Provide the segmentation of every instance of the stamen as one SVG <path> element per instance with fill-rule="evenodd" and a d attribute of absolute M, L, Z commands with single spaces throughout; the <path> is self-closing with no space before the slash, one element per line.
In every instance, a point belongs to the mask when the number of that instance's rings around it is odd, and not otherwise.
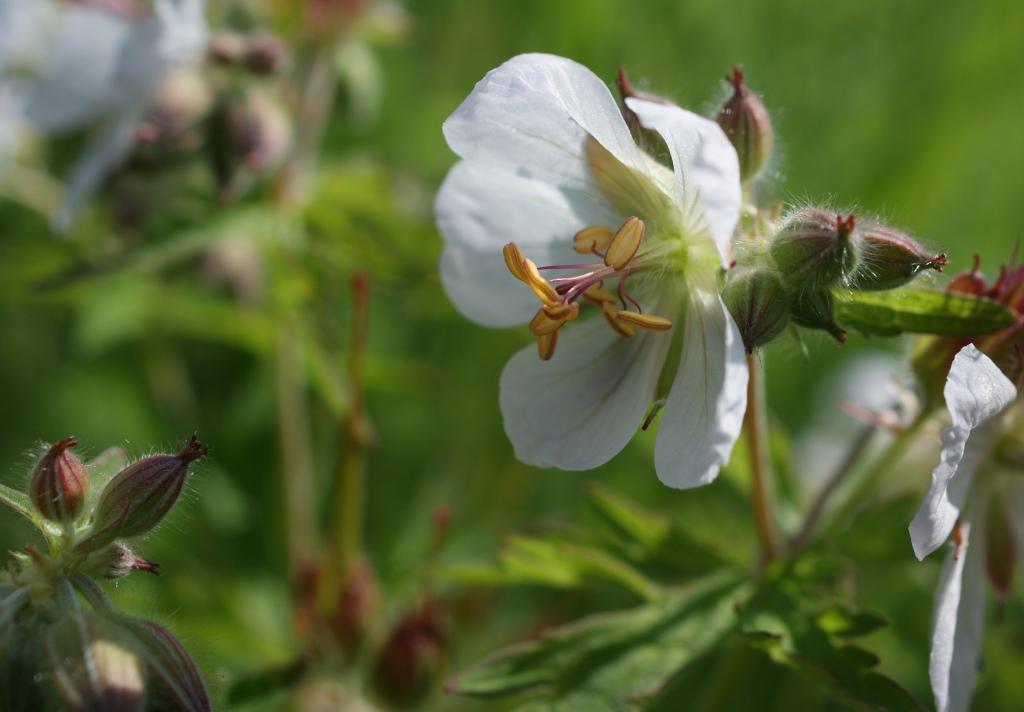
<path fill-rule="evenodd" d="M 643 310 L 641 306 L 626 290 L 626 282 L 629 275 L 625 275 L 620 280 L 618 287 L 618 295 L 623 308 L 625 309 L 627 301 L 633 305 L 639 313 L 643 313 Z"/>
<path fill-rule="evenodd" d="M 635 333 L 635 328 L 630 324 L 620 319 L 619 316 L 620 312 L 615 309 L 613 302 L 604 302 L 602 305 L 602 314 L 609 326 L 623 337 L 632 337 Z"/>
<path fill-rule="evenodd" d="M 531 288 L 540 301 L 545 304 L 553 304 L 558 302 L 559 296 L 555 289 L 540 275 L 536 265 L 530 259 L 524 259 L 523 270 L 525 273 L 525 281 Z"/>
<path fill-rule="evenodd" d="M 576 233 L 573 239 L 573 246 L 576 251 L 582 254 L 602 252 L 606 251 L 614 235 L 613 228 L 606 226 L 592 226 L 583 229 Z"/>
<path fill-rule="evenodd" d="M 549 360 L 553 355 L 557 344 L 558 332 L 556 331 L 549 334 L 541 335 L 537 335 L 537 345 L 539 357 L 543 360 Z"/>
<path fill-rule="evenodd" d="M 541 309 L 552 319 L 559 319 L 566 321 L 574 319 L 578 316 L 579 311 L 579 307 L 578 303 L 566 304 L 559 303 L 554 305 L 546 305 Z"/>
<path fill-rule="evenodd" d="M 583 294 L 584 297 L 591 302 L 599 305 L 606 302 L 615 302 L 615 296 L 609 291 L 603 288 L 603 282 L 596 282 L 587 287 Z"/>
<path fill-rule="evenodd" d="M 638 217 L 629 217 L 616 232 L 611 241 L 604 259 L 605 264 L 618 272 L 628 265 L 638 250 L 645 233 L 645 224 Z"/>
<path fill-rule="evenodd" d="M 517 279 L 527 283 L 526 275 L 524 271 L 523 266 L 525 259 L 518 247 L 515 243 L 508 243 L 502 248 L 503 255 L 508 271 Z"/>
<path fill-rule="evenodd" d="M 671 321 L 663 317 L 652 315 L 647 315 L 624 310 L 619 310 L 616 315 L 618 320 L 628 323 L 629 325 L 652 331 L 667 331 L 673 326 Z"/>
<path fill-rule="evenodd" d="M 559 329 L 567 322 L 576 318 L 579 311 L 578 305 L 558 305 L 549 311 L 549 307 L 543 307 L 538 310 L 529 324 L 529 328 L 534 334 L 539 336 L 553 333 Z M 556 315 L 551 315 L 553 310 Z"/>

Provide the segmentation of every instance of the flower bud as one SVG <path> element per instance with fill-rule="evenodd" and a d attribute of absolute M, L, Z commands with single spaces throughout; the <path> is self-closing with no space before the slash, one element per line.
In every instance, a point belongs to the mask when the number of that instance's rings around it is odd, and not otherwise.
<path fill-rule="evenodd" d="M 814 289 L 797 293 L 790 301 L 790 316 L 794 323 L 807 328 L 825 330 L 830 334 L 840 343 L 846 343 L 846 332 L 836 322 L 834 318 L 834 302 L 831 292 L 826 289 Z"/>
<path fill-rule="evenodd" d="M 163 709 L 187 710 L 191 712 L 208 712 L 212 706 L 206 686 L 191 656 L 178 639 L 164 626 L 149 620 L 126 617 L 119 618 L 119 623 L 132 633 L 138 642 L 137 650 L 144 665 L 148 680 L 147 691 L 152 700 L 151 707 Z"/>
<path fill-rule="evenodd" d="M 199 71 L 182 69 L 168 74 L 161 84 L 149 107 L 145 118 L 136 129 L 136 147 L 135 161 L 148 160 L 155 162 L 167 158 L 163 153 L 194 150 L 202 142 L 199 128 L 213 105 L 213 95 L 210 85 Z M 141 149 L 145 149 L 143 155 L 139 155 Z"/>
<path fill-rule="evenodd" d="M 668 152 L 660 133 L 643 127 L 636 113 L 629 108 L 626 102 L 626 98 L 635 98 L 654 103 L 669 106 L 677 106 L 674 102 L 659 96 L 637 90 L 630 81 L 625 69 L 619 68 L 616 83 L 620 96 L 620 110 L 627 125 L 635 140 L 650 152 L 659 154 Z"/>
<path fill-rule="evenodd" d="M 76 613 L 54 624 L 48 632 L 44 646 L 55 689 L 67 709 L 84 712 L 96 710 L 141 711 L 145 705 L 145 689 L 143 669 L 130 635 L 110 620 L 91 614 Z"/>
<path fill-rule="evenodd" d="M 859 259 L 856 267 L 849 277 L 850 288 L 868 291 L 893 289 L 907 283 L 923 270 L 932 269 L 940 272 L 947 263 L 946 255 L 929 253 L 913 239 L 896 229 L 876 223 L 869 223 L 858 228 L 855 234 L 856 249 Z"/>
<path fill-rule="evenodd" d="M 739 159 L 741 178 L 743 182 L 750 181 L 763 171 L 771 156 L 773 145 L 773 131 L 769 115 L 760 99 L 747 88 L 742 70 L 734 68 L 731 76 L 725 77 L 733 86 L 733 94 L 721 107 L 717 113 L 716 120 L 735 148 Z"/>
<path fill-rule="evenodd" d="M 224 199 L 231 200 L 259 175 L 273 170 L 283 162 L 292 144 L 292 127 L 282 107 L 266 93 L 253 89 L 226 102 L 213 113 L 210 123 L 209 154 L 215 177 Z"/>
<path fill-rule="evenodd" d="M 237 33 L 229 31 L 219 31 L 211 37 L 207 48 L 207 56 L 212 63 L 220 65 L 232 65 L 240 62 L 245 55 L 247 48 L 245 38 Z"/>
<path fill-rule="evenodd" d="M 980 256 L 975 254 L 972 269 L 956 274 L 946 286 L 946 291 L 953 293 L 964 294 L 975 296 L 981 296 L 986 295 L 989 290 L 989 286 L 980 271 Z"/>
<path fill-rule="evenodd" d="M 994 493 L 989 499 L 985 515 L 985 535 L 983 539 L 985 547 L 985 564 L 987 577 L 1001 600 L 1005 600 L 1012 590 L 1016 558 L 1015 537 L 1012 524 L 1008 516 L 1001 498 Z"/>
<path fill-rule="evenodd" d="M 249 38 L 245 49 L 244 62 L 247 69 L 255 74 L 268 75 L 276 73 L 283 67 L 287 59 L 287 51 L 281 40 L 271 34 L 256 34 Z"/>
<path fill-rule="evenodd" d="M 414 705 L 422 701 L 441 677 L 444 664 L 447 635 L 440 608 L 436 601 L 428 599 L 404 616 L 392 631 L 379 655 L 374 668 L 374 682 L 379 693 L 395 706 L 406 707 Z"/>
<path fill-rule="evenodd" d="M 54 444 L 35 467 L 29 486 L 29 495 L 39 513 L 50 521 L 68 523 L 75 521 L 83 506 L 88 485 L 88 475 L 83 464 L 70 450 L 78 443 L 74 437 L 68 437 Z"/>
<path fill-rule="evenodd" d="M 330 621 L 334 635 L 347 654 L 352 658 L 361 648 L 378 608 L 379 596 L 376 578 L 368 561 L 361 559 L 350 568 L 342 584 L 335 609 Z"/>
<path fill-rule="evenodd" d="M 135 537 L 147 533 L 159 523 L 175 504 L 187 479 L 189 464 L 207 455 L 207 449 L 193 435 L 181 452 L 175 455 L 161 454 L 144 458 L 132 464 L 113 477 L 101 494 L 97 505 L 91 534 L 79 544 L 79 548 L 91 551 L 108 545 L 118 539 Z"/>
<path fill-rule="evenodd" d="M 808 208 L 797 211 L 786 218 L 771 241 L 770 252 L 783 278 L 789 286 L 800 289 L 809 287 L 829 287 L 853 271 L 856 259 L 852 238 L 855 222 L 853 214 L 844 218 L 842 215 L 815 208 Z"/>
<path fill-rule="evenodd" d="M 78 567 L 80 571 L 88 575 L 114 579 L 122 578 L 136 570 L 145 571 L 154 575 L 159 575 L 159 564 L 148 561 L 136 555 L 126 543 L 116 542 L 106 547 L 92 552 L 83 558 Z"/>
<path fill-rule="evenodd" d="M 789 299 L 781 279 L 774 270 L 760 267 L 732 269 L 729 273 L 721 296 L 734 320 L 742 337 L 747 353 L 751 353 L 757 348 L 770 342 L 782 332 L 789 320 Z"/>

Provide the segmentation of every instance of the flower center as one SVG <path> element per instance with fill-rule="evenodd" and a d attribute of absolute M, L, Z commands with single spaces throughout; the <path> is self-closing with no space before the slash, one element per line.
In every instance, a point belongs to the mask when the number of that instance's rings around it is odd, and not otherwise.
<path fill-rule="evenodd" d="M 547 360 L 553 356 L 560 328 L 579 316 L 580 298 L 599 307 L 609 327 L 625 338 L 632 337 L 638 329 L 654 331 L 668 331 L 672 325 L 671 321 L 663 317 L 645 314 L 641 306 L 627 291 L 627 280 L 632 275 L 651 268 L 651 263 L 638 253 L 646 231 L 644 222 L 637 217 L 630 217 L 616 230 L 603 225 L 584 228 L 573 237 L 574 250 L 582 254 L 592 254 L 602 258 L 601 262 L 538 266 L 532 261 L 524 257 L 515 243 L 508 243 L 503 249 L 506 266 L 512 275 L 529 286 L 542 304 L 528 326 L 536 338 L 540 359 Z M 575 275 L 546 279 L 540 273 L 547 270 L 580 273 Z M 617 295 L 604 287 L 604 281 L 618 278 Z"/>

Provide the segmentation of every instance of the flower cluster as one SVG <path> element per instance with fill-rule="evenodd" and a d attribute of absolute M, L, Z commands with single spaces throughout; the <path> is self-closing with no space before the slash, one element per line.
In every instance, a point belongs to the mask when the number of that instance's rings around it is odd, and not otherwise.
<path fill-rule="evenodd" d="M 26 496 L 4 487 L 0 499 L 35 524 L 46 543 L 46 552 L 31 544 L 15 554 L 15 563 L 0 580 L 0 642 L 6 652 L 0 662 L 0 704 L 5 710 L 70 709 L 76 710 L 166 708 L 199 712 L 210 709 L 209 695 L 193 661 L 179 641 L 159 623 L 118 613 L 97 583 L 96 578 L 117 579 L 139 570 L 156 574 L 159 566 L 134 554 L 127 541 L 152 531 L 173 507 L 187 479 L 190 464 L 204 456 L 208 450 L 193 436 L 180 453 L 151 455 L 134 462 L 113 475 L 94 498 L 90 496 L 91 481 L 104 467 L 103 463 L 84 464 L 73 452 L 77 440 L 68 437 L 52 445 L 34 466 Z M 40 685 L 25 685 L 26 678 L 41 681 Z"/>

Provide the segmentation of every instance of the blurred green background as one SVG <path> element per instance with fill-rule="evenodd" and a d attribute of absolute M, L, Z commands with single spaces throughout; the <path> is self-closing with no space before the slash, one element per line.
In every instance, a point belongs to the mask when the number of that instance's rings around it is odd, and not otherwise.
<path fill-rule="evenodd" d="M 380 63 L 382 100 L 378 121 L 355 127 L 346 117 L 344 92 L 326 137 L 321 173 L 306 218 L 306 249 L 275 248 L 270 269 L 278 271 L 276 309 L 239 306 L 201 252 L 173 253 L 176 240 L 197 239 L 225 209 L 199 199 L 191 217 L 158 222 L 124 240 L 108 231 L 102 199 L 70 237 L 54 236 L 41 217 L 11 202 L 0 202 L 0 395 L 0 473 L 9 485 L 24 481 L 30 447 L 74 433 L 92 453 L 121 444 L 133 455 L 177 447 L 195 429 L 212 450 L 192 481 L 187 500 L 139 550 L 163 566 L 159 580 L 133 576 L 113 594 L 123 605 L 171 621 L 218 687 L 235 674 L 287 659 L 293 650 L 281 502 L 275 364 L 276 323 L 298 324 L 323 334 L 326 361 L 342 369 L 350 314 L 347 274 L 365 268 L 372 278 L 367 406 L 380 440 L 368 459 L 366 544 L 386 590 L 408 593 L 416 587 L 436 505 L 450 505 L 454 516 L 445 561 L 491 560 L 508 533 L 566 526 L 585 517 L 584 484 L 594 480 L 613 485 L 645 504 L 683 513 L 712 495 L 667 491 L 656 482 L 651 462 L 652 437 L 643 435 L 609 465 L 590 473 L 540 472 L 514 462 L 496 403 L 498 374 L 507 358 L 528 340 L 526 331 L 489 331 L 460 319 L 443 295 L 435 269 L 441 241 L 431 223 L 430 196 L 453 162 L 439 125 L 486 72 L 516 53 L 542 50 L 575 58 L 609 81 L 623 65 L 638 86 L 707 112 L 723 97 L 723 74 L 738 63 L 772 112 L 780 149 L 764 192 L 793 202 L 824 201 L 883 216 L 949 256 L 953 273 L 967 267 L 976 252 L 989 275 L 1008 259 L 1021 235 L 1019 206 L 1024 195 L 1024 82 L 1020 82 L 1024 4 L 1017 2 L 801 2 L 551 0 L 419 0 L 404 4 L 412 25 L 403 43 L 374 50 Z M 881 512 L 853 542 L 863 545 L 859 601 L 889 617 L 894 626 L 871 640 L 884 669 L 929 702 L 925 652 L 936 562 L 914 563 L 904 528 L 916 501 L 910 496 Z M 451 670 L 546 623 L 558 622 L 609 599 L 529 589 L 501 593 L 447 586 L 455 629 Z M 764 355 L 772 416 L 794 438 L 830 417 L 829 380 L 842 360 L 874 348 L 900 353 L 905 344 L 853 338 L 843 349 L 812 335 L 809 361 L 792 340 L 773 345 Z M 977 709 L 1019 709 L 1024 682 L 1022 606 L 1011 597 L 1000 625 L 992 624 Z M 340 415 L 320 388 L 308 390 L 312 466 L 325 492 L 338 456 Z M 787 684 L 753 663 L 741 683 L 765 700 L 763 709 L 783 708 Z M 0 517 L 0 545 L 14 549 L 29 536 L 9 515 Z M 751 542 L 748 523 L 716 527 L 714 536 Z M 907 487 L 920 492 L 933 458 L 927 451 Z M 186 201 L 173 184 L 152 184 L 158 200 Z M 264 239 L 259 225 L 233 231 L 230 243 Z M 82 274 L 82 265 L 104 269 L 45 287 L 56 274 Z M 871 536 L 890 540 L 874 557 Z M 258 193 L 230 212 L 260 204 Z M 431 706 L 459 704 L 439 697 Z"/>

